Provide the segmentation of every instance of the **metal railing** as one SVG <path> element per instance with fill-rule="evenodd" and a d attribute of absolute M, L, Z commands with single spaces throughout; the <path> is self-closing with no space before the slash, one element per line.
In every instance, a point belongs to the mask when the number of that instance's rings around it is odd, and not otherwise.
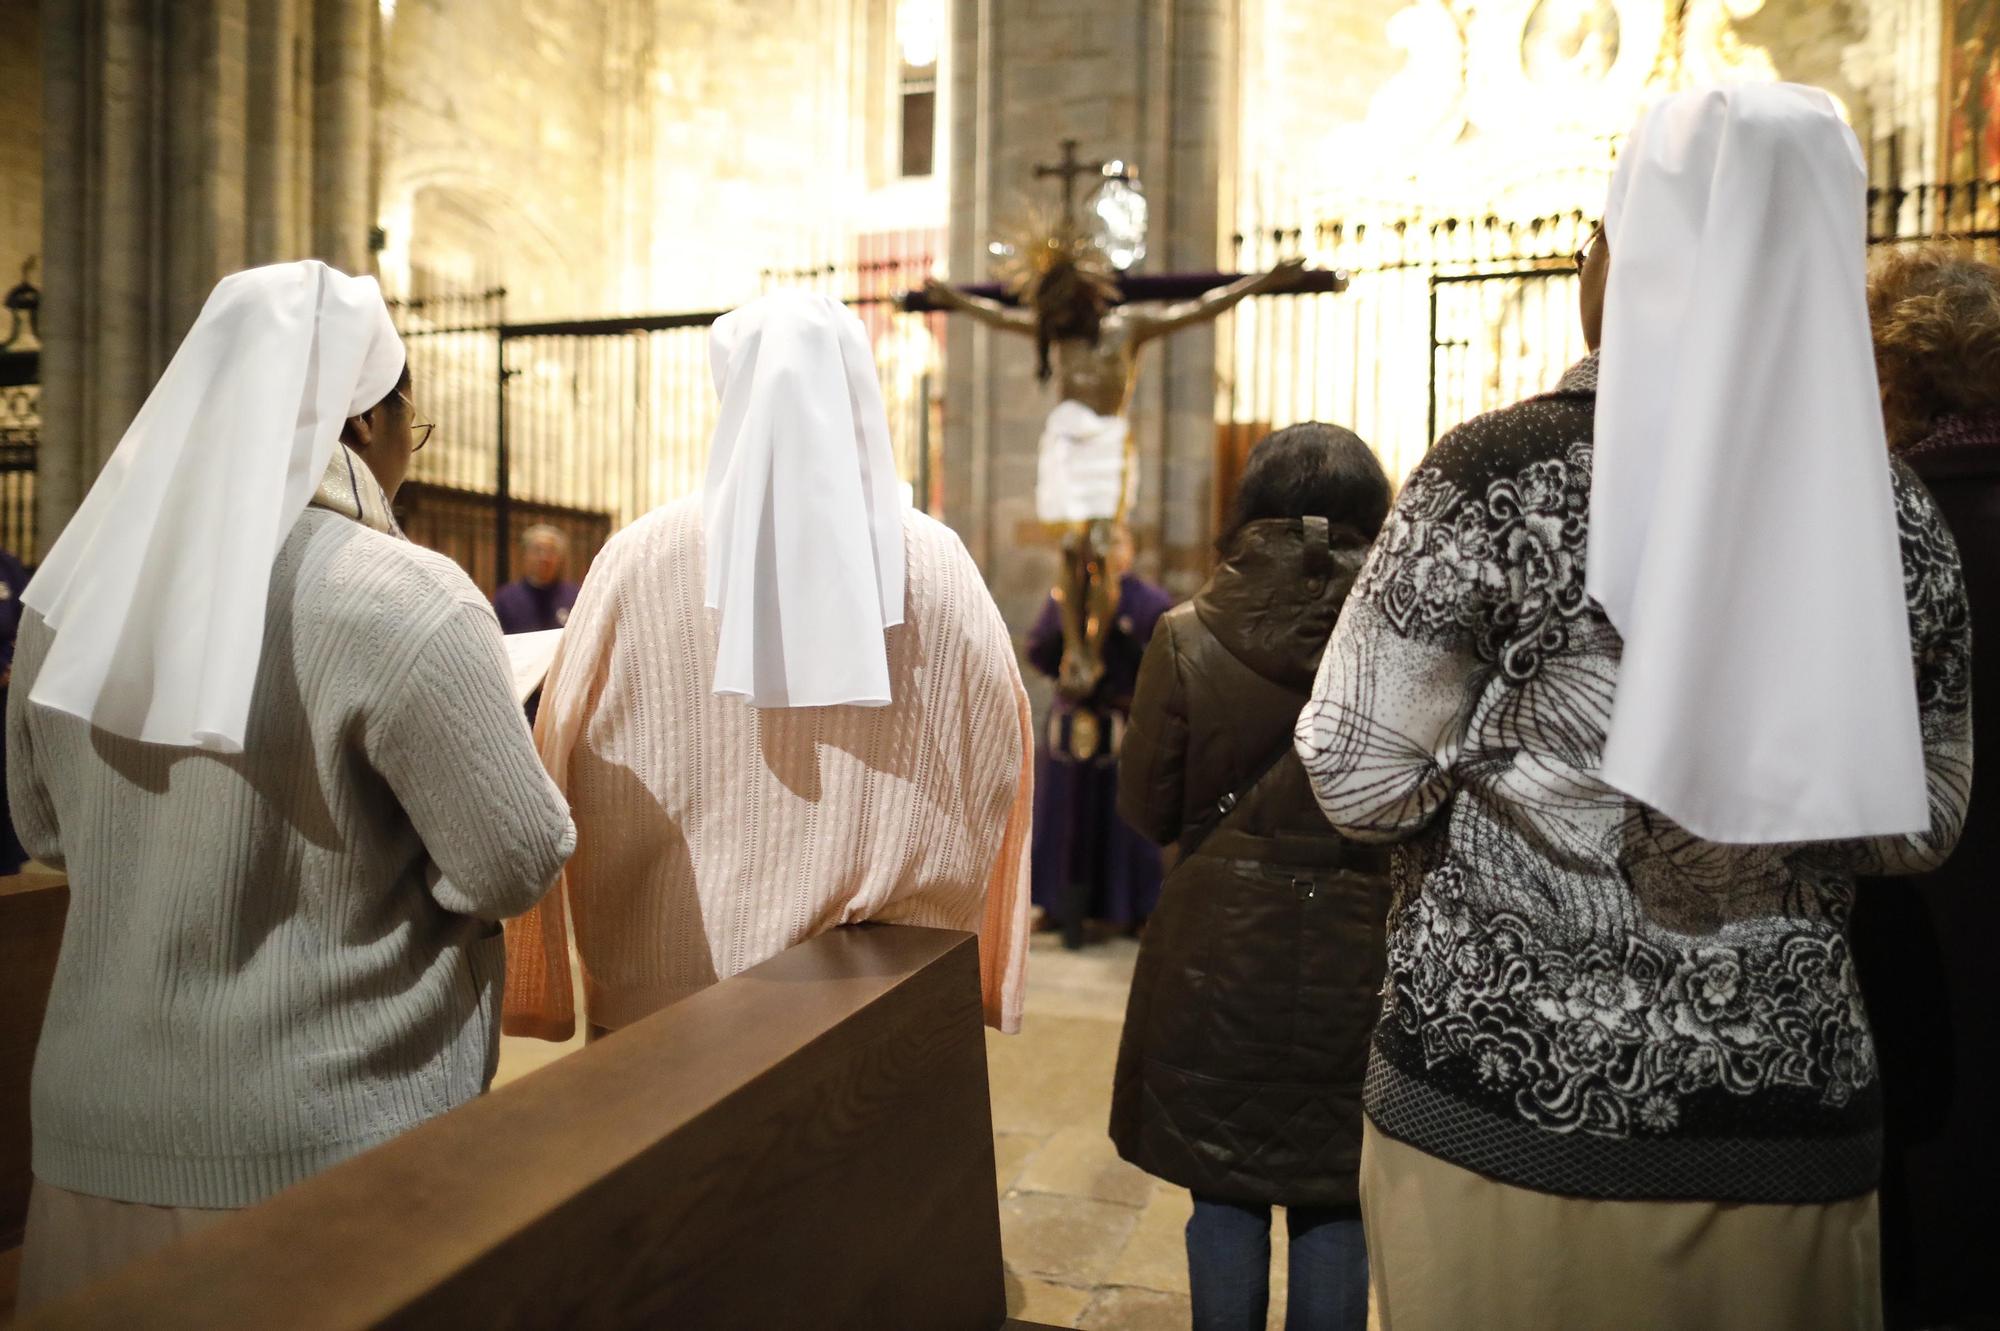
<path fill-rule="evenodd" d="M 483 584 L 506 582 L 523 517 L 568 527 L 574 540 L 600 526 L 607 533 L 700 487 L 717 410 L 708 354 L 708 330 L 720 311 L 527 323 L 506 319 L 506 292 L 498 290 L 391 303 L 409 350 L 416 401 L 438 424 L 434 440 L 414 459 L 411 474 L 435 512 L 452 511 L 449 545 Z M 765 289 L 800 288 L 837 293 L 862 319 L 875 352 L 898 468 L 919 507 L 933 507 L 943 316 L 903 313 L 895 299 L 930 274 L 932 254 L 904 236 L 863 242 L 853 263 L 762 273 Z M 490 514 L 491 535 L 475 548 L 463 528 L 475 511 Z M 600 536 L 574 552 L 579 570 L 594 555 Z"/>
<path fill-rule="evenodd" d="M 1490 218 L 1393 218 L 1274 228 L 1234 238 L 1238 268 L 1251 272 L 1293 255 L 1349 275 L 1342 294 L 1261 297 L 1246 303 L 1220 335 L 1218 415 L 1226 446 L 1239 454 L 1264 432 L 1303 420 L 1325 420 L 1352 428 L 1375 448 L 1393 477 L 1405 477 L 1441 430 L 1552 383 L 1582 352 L 1574 301 L 1574 253 L 1588 241 L 1594 223 L 1579 212 L 1519 221 Z"/>
<path fill-rule="evenodd" d="M 1242 453 L 1263 432 L 1302 420 L 1323 419 L 1351 427 L 1375 447 L 1394 478 L 1406 476 L 1440 434 L 1469 418 L 1547 389 L 1585 352 L 1577 309 L 1575 258 L 1595 229 L 1594 217 L 1574 211 L 1524 220 L 1478 217 L 1347 219 L 1263 229 L 1234 238 L 1237 267 L 1246 272 L 1301 254 L 1316 266 L 1347 270 L 1350 282 L 1342 295 L 1260 297 L 1244 304 L 1219 339 L 1219 456 Z M 1963 244 L 1988 260 L 2000 259 L 2000 180 L 1872 188 L 1868 193 L 1869 244 L 1876 246 L 1933 241 Z"/>
<path fill-rule="evenodd" d="M 39 561 L 41 553 L 36 516 L 36 478 L 41 429 L 39 328 L 38 321 L 41 293 L 31 280 L 37 260 L 30 258 L 21 268 L 21 280 L 0 301 L 7 313 L 7 326 L 0 340 L 0 547 L 32 569 Z"/>
<path fill-rule="evenodd" d="M 1234 463 L 1262 433 L 1299 420 L 1324 419 L 1352 427 L 1375 447 L 1394 477 L 1407 476 L 1438 435 L 1471 417 L 1546 389 L 1583 353 L 1573 256 L 1589 241 L 1595 219 L 1573 211 L 1533 218 L 1463 217 L 1348 218 L 1261 229 L 1235 237 L 1236 268 L 1253 272 L 1294 254 L 1349 275 L 1345 291 L 1256 297 L 1227 317 L 1218 331 L 1218 504 Z M 436 440 L 415 462 L 413 480 L 485 502 L 492 514 L 495 576 L 504 578 L 520 506 L 583 529 L 613 529 L 699 487 L 716 411 L 705 342 L 715 312 L 510 324 L 503 290 L 398 304 L 418 384 L 418 401 L 440 422 Z M 895 301 L 929 276 L 938 235 L 926 231 L 863 241 L 845 262 L 762 272 L 763 288 L 799 287 L 838 295 L 862 317 L 875 348 L 899 466 L 921 506 L 937 509 L 943 315 L 903 313 Z M 1868 199 L 1871 244 L 1953 238 L 2000 256 L 2000 180 L 1872 189 Z"/>

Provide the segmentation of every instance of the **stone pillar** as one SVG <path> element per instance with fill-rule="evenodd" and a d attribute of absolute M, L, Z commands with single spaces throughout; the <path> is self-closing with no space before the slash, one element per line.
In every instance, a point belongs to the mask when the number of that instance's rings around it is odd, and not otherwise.
<path fill-rule="evenodd" d="M 1227 227 L 1222 223 L 1223 166 L 1232 97 L 1233 39 L 1226 0 L 1161 0 L 1155 6 L 1171 24 L 1172 42 L 1163 44 L 1160 75 L 1166 90 L 1149 101 L 1156 141 L 1163 146 L 1168 176 L 1159 189 L 1160 221 L 1153 229 L 1158 249 L 1148 262 L 1156 271 L 1199 272 L 1225 266 Z M 1207 575 L 1212 542 L 1211 493 L 1216 452 L 1217 342 L 1213 323 L 1183 331 L 1153 348 L 1142 372 L 1141 391 L 1157 393 L 1159 453 L 1142 474 L 1142 492 L 1153 498 L 1141 508 L 1142 519 L 1157 530 L 1158 575 L 1176 594 L 1191 595 Z"/>
<path fill-rule="evenodd" d="M 315 253 L 343 271 L 355 273 L 370 271 L 369 234 L 373 224 L 373 75 L 377 11 L 376 0 L 316 0 L 314 49 L 313 242 Z"/>
<path fill-rule="evenodd" d="M 252 264 L 316 255 L 352 271 L 368 271 L 372 184 L 370 79 L 376 10 L 370 0 L 100 0 L 99 4 L 45 5 L 42 420 L 37 482 L 38 540 L 46 550 L 78 505 L 219 277 Z M 306 35 L 341 39 L 317 65 L 323 76 L 302 88 L 296 74 Z"/>
<path fill-rule="evenodd" d="M 246 136 L 249 106 L 249 0 L 211 0 L 167 8 L 166 52 L 171 112 L 160 115 L 157 149 L 165 154 L 163 178 L 176 184 L 158 202 L 165 215 L 160 234 L 163 256 L 159 275 L 163 303 L 161 332 L 175 343 L 199 313 L 217 276 L 247 266 Z"/>
<path fill-rule="evenodd" d="M 46 551 L 142 401 L 159 360 L 158 305 L 154 297 L 154 184 L 151 127 L 155 102 L 153 36 L 146 30 L 154 7 L 144 0 L 111 0 L 101 6 L 46 6 L 44 40 L 44 139 L 42 425 L 37 474 L 38 544 Z"/>
<path fill-rule="evenodd" d="M 1060 139 L 1074 136 L 1089 158 L 1121 158 L 1137 165 L 1151 204 L 1149 272 L 1214 270 L 1222 249 L 1219 205 L 1233 34 L 1226 0 L 1099 0 L 1084 6 L 1056 0 L 954 0 L 952 8 L 952 177 L 950 271 L 955 282 L 985 281 L 989 271 L 988 242 L 1029 201 L 1052 191 L 1033 180 L 1033 166 L 1056 156 Z M 1009 622 L 1019 631 L 1032 619 L 1054 579 L 1057 546 L 1034 518 L 1035 456 L 1042 424 L 1056 399 L 1034 376 L 1032 344 L 950 318 L 944 433 L 946 515 L 980 559 Z M 1183 591 L 1206 561 L 1209 475 L 1214 445 L 1215 354 L 1212 334 L 1206 329 L 1182 333 L 1145 351 L 1132 417 L 1141 460 L 1140 499 L 1134 516 L 1143 565 L 1164 571 Z"/>
<path fill-rule="evenodd" d="M 300 30 L 301 0 L 256 0 L 250 11 L 248 89 L 250 113 L 246 149 L 246 200 L 258 200 L 258 207 L 248 219 L 246 241 L 250 263 L 261 265 L 303 252 L 308 248 L 304 219 L 299 125 L 299 70 L 308 44 Z"/>

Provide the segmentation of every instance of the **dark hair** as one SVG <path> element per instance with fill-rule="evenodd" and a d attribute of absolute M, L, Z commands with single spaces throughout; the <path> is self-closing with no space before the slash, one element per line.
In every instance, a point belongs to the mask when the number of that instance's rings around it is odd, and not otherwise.
<path fill-rule="evenodd" d="M 2000 270 L 1947 246 L 1930 245 L 1894 253 L 1876 266 L 1869 288 L 1869 307 L 1888 439 L 1892 449 L 1901 450 L 1931 434 L 1940 416 L 1988 414 L 2000 411 Z"/>
<path fill-rule="evenodd" d="M 1079 266 L 1067 260 L 1058 260 L 1041 279 L 1034 294 L 1039 379 L 1045 382 L 1051 378 L 1050 349 L 1054 342 L 1073 339 L 1094 343 L 1098 340 L 1107 303 L 1104 293 Z"/>
<path fill-rule="evenodd" d="M 1280 429 L 1264 438 L 1250 452 L 1237 494 L 1234 519 L 1225 541 L 1253 521 L 1321 516 L 1333 524 L 1350 526 L 1372 541 L 1387 518 L 1392 499 L 1392 485 L 1372 450 L 1352 431 L 1322 422 L 1305 422 Z"/>

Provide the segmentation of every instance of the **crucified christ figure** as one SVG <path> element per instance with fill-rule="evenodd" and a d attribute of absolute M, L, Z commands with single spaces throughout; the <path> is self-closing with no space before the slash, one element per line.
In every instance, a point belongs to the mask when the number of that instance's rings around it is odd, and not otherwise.
<path fill-rule="evenodd" d="M 1064 527 L 1064 572 L 1055 594 L 1062 608 L 1064 648 L 1057 689 L 1073 701 L 1090 697 L 1103 675 L 1102 645 L 1115 611 L 1115 580 L 1106 575 L 1114 526 L 1125 519 L 1136 492 L 1135 450 L 1126 418 L 1143 345 L 1179 330 L 1211 320 L 1249 296 L 1292 289 L 1305 267 L 1297 258 L 1182 302 L 1118 304 L 1115 281 L 1066 246 L 1051 242 L 1034 278 L 1022 287 L 1022 306 L 1010 306 L 931 280 L 924 293 L 933 307 L 964 312 L 990 327 L 1035 338 L 1041 380 L 1057 379 L 1061 399 L 1049 417 L 1039 448 L 1036 510 L 1041 521 Z"/>

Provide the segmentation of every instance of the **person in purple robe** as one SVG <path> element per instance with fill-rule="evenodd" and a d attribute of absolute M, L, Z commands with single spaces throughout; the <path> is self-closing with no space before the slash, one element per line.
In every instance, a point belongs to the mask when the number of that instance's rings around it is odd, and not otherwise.
<path fill-rule="evenodd" d="M 4 715 L 10 683 L 16 636 L 21 616 L 20 597 L 30 579 L 27 570 L 12 553 L 0 551 L 0 715 Z M 15 832 L 6 798 L 6 777 L 4 746 L 0 746 L 0 875 L 17 874 L 26 862 L 27 856 Z"/>
<path fill-rule="evenodd" d="M 1174 604 L 1167 591 L 1130 572 L 1134 551 L 1129 530 L 1119 527 L 1111 562 L 1119 577 L 1116 616 L 1103 648 L 1104 674 L 1086 699 L 1056 698 L 1037 748 L 1031 893 L 1046 926 L 1063 928 L 1066 947 L 1081 947 L 1088 922 L 1135 932 L 1152 912 L 1160 892 L 1162 869 L 1159 847 L 1125 823 L 1117 811 L 1117 763 L 1140 662 L 1158 619 Z M 1032 668 L 1053 680 L 1058 674 L 1063 646 L 1060 608 L 1051 595 L 1027 638 L 1026 657 Z"/>
<path fill-rule="evenodd" d="M 578 595 L 578 584 L 565 578 L 569 554 L 568 536 L 555 526 L 539 524 L 528 529 L 522 539 L 524 576 L 500 589 L 492 601 L 503 632 L 509 634 L 545 631 L 563 627 Z"/>

